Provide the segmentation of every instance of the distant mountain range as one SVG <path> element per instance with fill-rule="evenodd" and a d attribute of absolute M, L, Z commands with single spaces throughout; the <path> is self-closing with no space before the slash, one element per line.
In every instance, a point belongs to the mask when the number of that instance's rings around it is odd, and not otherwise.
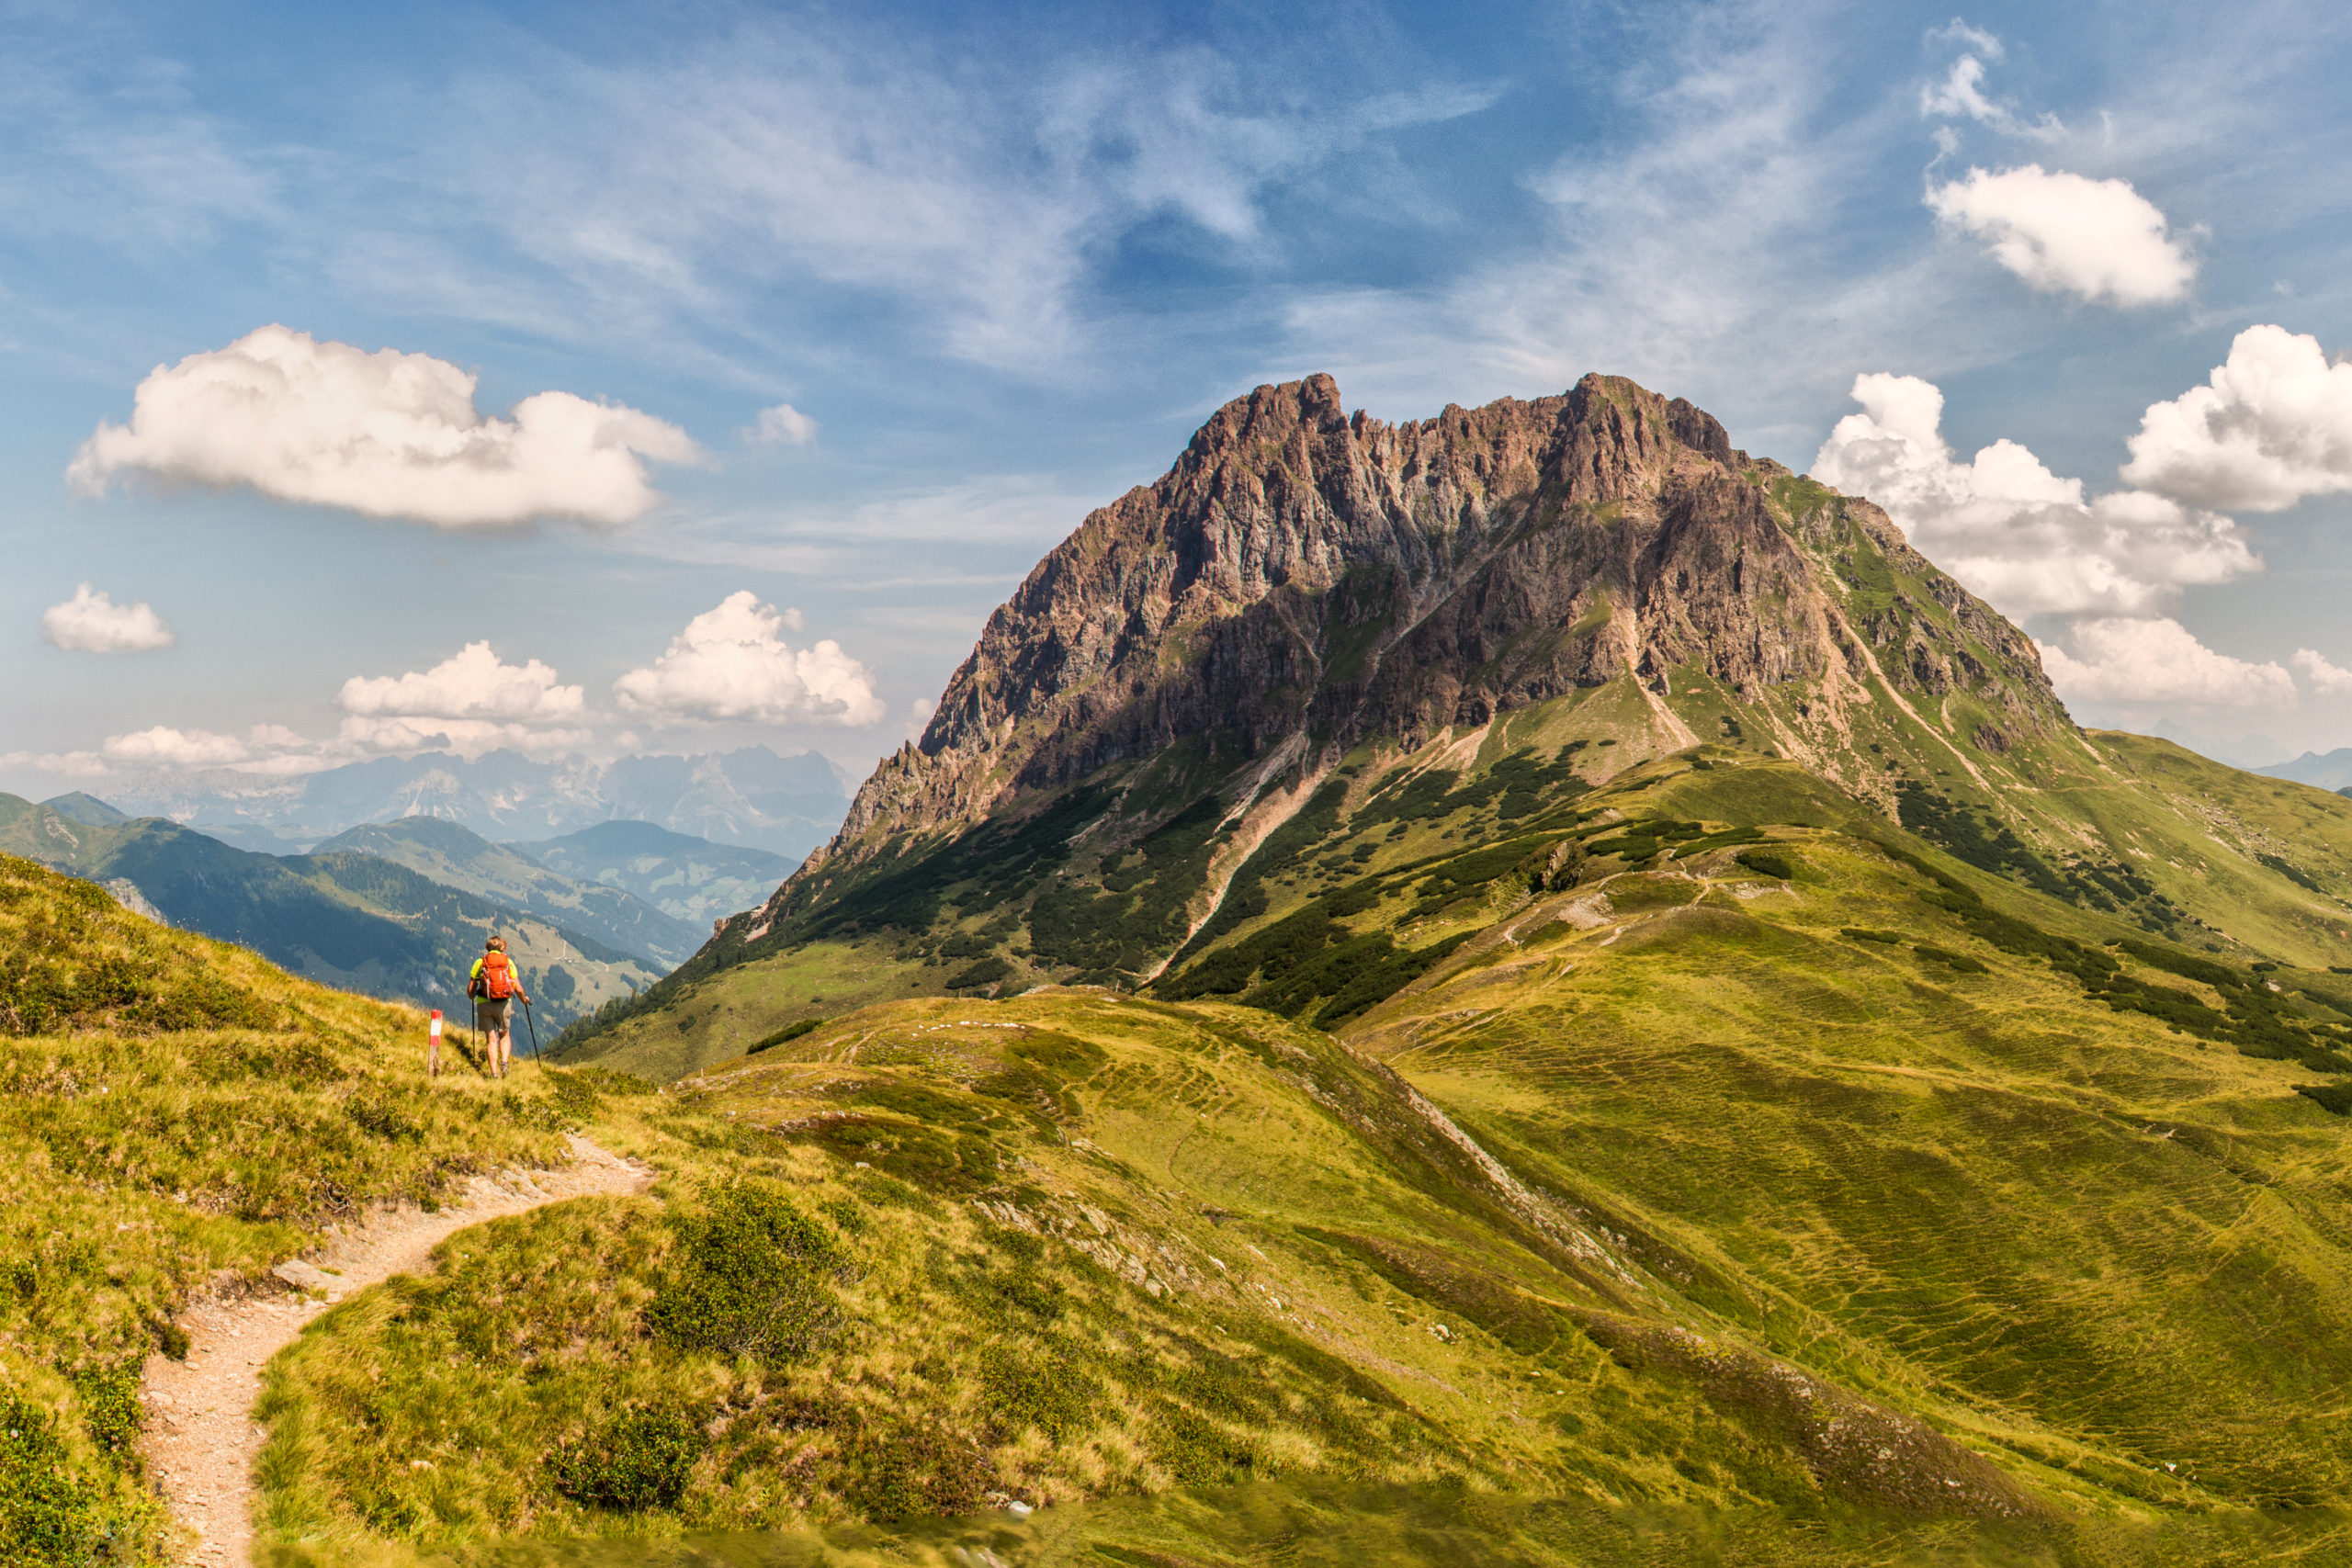
<path fill-rule="evenodd" d="M 606 945 L 656 961 L 666 971 L 689 956 L 711 933 L 708 920 L 695 924 L 669 914 L 624 887 L 558 873 L 519 850 L 492 843 L 457 823 L 428 817 L 413 817 L 384 824 L 366 824 L 345 832 L 317 846 L 316 858 L 345 852 L 366 854 L 400 864 L 430 879 L 587 935 Z M 780 876 L 725 912 L 760 902 Z M 765 856 L 788 869 L 791 863 Z M 719 851 L 721 854 L 760 852 Z"/>
<path fill-rule="evenodd" d="M 223 769 L 189 773 L 158 771 L 123 776 L 107 786 L 107 800 L 128 817 L 164 817 L 244 849 L 281 854 L 301 852 L 358 826 L 421 816 L 454 822 L 490 840 L 545 841 L 606 821 L 642 821 L 721 844 L 753 848 L 797 858 L 830 838 L 848 810 L 850 778 L 813 751 L 783 756 L 763 746 L 729 752 L 683 756 L 641 755 L 601 763 L 581 756 L 540 762 L 506 750 L 470 760 L 435 753 L 361 762 L 303 776 L 264 776 Z"/>
<path fill-rule="evenodd" d="M 796 866 L 797 858 L 710 841 L 639 821 L 611 821 L 559 838 L 514 847 L 542 866 L 581 883 L 594 883 L 627 891 L 694 929 L 685 957 L 707 937 L 713 920 L 762 904 Z"/>
<path fill-rule="evenodd" d="M 128 906 L 178 927 L 251 947 L 288 969 L 325 984 L 465 1014 L 464 978 L 490 932 L 505 934 L 547 1030 L 652 983 L 671 965 L 580 931 L 581 922 L 611 931 L 659 930 L 670 946 L 678 924 L 619 889 L 585 887 L 543 871 L 539 882 L 517 875 L 520 895 L 566 917 L 560 921 L 444 882 L 390 858 L 345 850 L 288 858 L 247 852 L 164 819 L 133 818 L 87 796 L 67 796 L 50 806 L 0 794 L 0 850 L 100 883 Z M 427 852 L 413 838 L 389 832 L 376 841 L 422 860 Z M 503 866 L 497 853 L 468 857 Z M 476 871 L 469 878 L 486 886 L 492 879 Z"/>
<path fill-rule="evenodd" d="M 2312 785 L 2343 794 L 2352 790 L 2352 748 L 2340 748 L 2324 754 L 2306 752 L 2291 761 L 2249 770 L 2254 773 Z"/>

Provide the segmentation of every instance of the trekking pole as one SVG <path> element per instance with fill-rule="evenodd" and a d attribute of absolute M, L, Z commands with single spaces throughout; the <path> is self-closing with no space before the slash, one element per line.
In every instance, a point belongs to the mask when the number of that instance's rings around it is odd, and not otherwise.
<path fill-rule="evenodd" d="M 529 1001 L 526 998 L 524 1002 L 527 1026 L 529 1030 L 532 1045 L 532 1060 L 537 1060 L 540 1055 L 539 1046 L 536 1034 L 535 1016 Z"/>

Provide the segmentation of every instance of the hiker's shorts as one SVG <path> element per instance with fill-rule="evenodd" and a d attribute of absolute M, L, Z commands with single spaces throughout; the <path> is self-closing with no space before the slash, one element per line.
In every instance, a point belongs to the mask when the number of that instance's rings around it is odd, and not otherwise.
<path fill-rule="evenodd" d="M 487 1032 L 507 1030 L 511 998 L 481 998 L 477 1003 L 480 1028 Z"/>

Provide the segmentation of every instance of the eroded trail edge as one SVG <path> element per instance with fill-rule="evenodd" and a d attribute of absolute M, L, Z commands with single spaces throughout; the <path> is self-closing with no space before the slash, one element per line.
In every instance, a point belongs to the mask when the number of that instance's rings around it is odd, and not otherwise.
<path fill-rule="evenodd" d="M 470 1179 L 460 1200 L 430 1213 L 410 1204 L 381 1213 L 303 1261 L 281 1265 L 277 1272 L 289 1288 L 286 1294 L 200 1303 L 181 1317 L 191 1345 L 184 1363 L 152 1354 L 143 1367 L 141 1396 L 149 1412 L 142 1450 L 176 1520 L 193 1538 L 190 1560 L 209 1564 L 243 1564 L 250 1560 L 254 1503 L 253 1469 L 266 1435 L 251 1419 L 266 1363 L 334 1303 L 391 1276 L 425 1270 L 434 1248 L 460 1229 L 575 1197 L 642 1193 L 654 1180 L 650 1167 L 612 1155 L 586 1138 L 567 1134 L 573 1163 L 551 1170 L 513 1170 Z"/>

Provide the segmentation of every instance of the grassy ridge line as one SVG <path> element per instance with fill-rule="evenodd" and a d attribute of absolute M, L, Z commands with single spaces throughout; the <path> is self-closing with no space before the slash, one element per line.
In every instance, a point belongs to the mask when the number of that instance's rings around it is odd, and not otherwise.
<path fill-rule="evenodd" d="M 458 1071 L 429 1089 L 423 1078 L 424 1015 L 288 977 L 249 951 L 161 927 L 121 909 L 100 887 L 0 855 L 0 1389 L 18 1434 L 0 1450 L 0 1561 L 79 1562 L 98 1548 L 132 1562 L 162 1550 L 163 1517 L 141 1481 L 133 1440 L 142 1414 L 132 1396 L 141 1359 L 182 1343 L 170 1320 L 195 1292 L 244 1287 L 371 1201 L 434 1201 L 449 1183 L 475 1171 L 559 1158 L 555 1107 L 521 1080 L 496 1087 L 464 1073 L 462 1031 L 449 1043 Z"/>
<path fill-rule="evenodd" d="M 1444 819 L 1470 843 L 1449 869 L 1428 874 L 1423 861 L 1393 867 L 1376 852 L 1351 884 L 1288 877 L 1260 926 L 1234 922 L 1222 946 L 1162 978 L 1155 989 L 1174 996 L 1247 991 L 1246 999 L 1340 1026 L 1372 997 L 1394 994 L 1426 962 L 1380 974 L 1391 948 L 1443 958 L 1429 944 L 1481 930 L 1541 885 L 1556 892 L 1570 873 L 1589 885 L 1665 853 L 1688 857 L 1758 836 L 1769 824 L 1841 826 L 1899 854 L 1930 859 L 1999 918 L 2051 929 L 2075 944 L 2152 943 L 2182 955 L 2159 964 L 2176 974 L 2197 967 L 2199 952 L 2231 960 L 2242 983 L 2249 944 L 2185 910 L 2188 898 L 2241 930 L 2271 936 L 2305 960 L 2352 956 L 2306 891 L 2250 854 L 2212 855 L 2217 845 L 2199 832 L 2194 850 L 2180 840 L 2185 818 L 2169 799 L 2139 793 L 2094 800 L 2106 814 L 2107 850 L 2060 862 L 2044 859 L 1996 822 L 1984 832 L 1963 818 L 1947 852 L 1870 812 L 1803 770 L 1711 748 L 1639 766 L 1576 803 L 1573 819 L 1557 807 L 1514 825 L 1507 817 L 1451 814 Z M 2230 1023 L 2216 1034 L 2203 1019 L 2199 1032 L 2274 1055 L 2305 1056 L 2335 1071 L 2299 1021 L 2282 1033 L 2256 992 L 2240 984 Z M 2340 801 L 2307 789 L 2294 802 L 2352 847 L 2352 812 Z M 2127 981 L 2103 987 L 2115 1005 L 2174 1006 L 2164 989 Z M 1536 867 L 1521 852 L 1550 842 L 1576 857 Z M 2303 931 L 2282 931 L 2275 915 L 2283 901 L 2302 907 Z M 1369 963 L 1373 983 L 1361 999 L 1335 999 Z M 1398 874 L 1415 872 L 1419 902 L 1400 909 Z M 1359 821 L 1331 813 L 1324 829 L 1344 844 Z M 1939 835 L 1957 820 L 1950 811 L 1921 820 L 1922 830 Z M 2229 775 L 2238 786 L 2267 791 L 2272 781 Z M 1442 809 L 1455 797 L 1432 791 L 1424 809 Z M 2112 969 L 2097 953 L 2077 966 Z M 2231 774 L 2200 760 L 2199 773 Z M 1356 836 L 1356 855 L 1373 847 Z M 2159 884 L 2182 889 L 2177 901 Z"/>
<path fill-rule="evenodd" d="M 1674 1282 L 1597 1232 L 1535 1226 L 1390 1074 L 1323 1037 L 1253 1010 L 1059 993 L 994 1004 L 914 1001 L 863 1011 L 656 1100 L 607 1100 L 597 1126 L 664 1168 L 668 1220 L 646 1204 L 571 1205 L 453 1239 L 435 1275 L 349 1303 L 272 1371 L 280 1536 L 351 1548 L 385 1535 L 424 1551 L 452 1551 L 503 1536 L 749 1529 L 961 1511 L 1005 1495 L 1066 1502 L 1258 1475 L 1517 1487 L 1571 1500 L 1594 1521 L 1627 1495 L 1730 1509 L 1764 1496 L 1824 1523 L 1858 1504 L 1962 1517 L 2041 1511 L 2009 1480 L 1932 1434 L 1914 1433 L 1919 1462 L 1972 1477 L 1966 1495 L 1834 1463 L 1811 1428 L 1767 1433 L 1638 1361 L 1663 1356 Z M 709 1279 L 750 1280 L 758 1255 L 698 1256 L 752 1195 L 775 1234 L 794 1234 L 808 1269 L 730 1299 L 785 1333 L 681 1336 L 673 1325 L 712 1303 Z M 1901 1421 L 1870 1401 L 1838 1393 L 1844 1429 L 1894 1434 Z M 574 1455 L 615 1455 L 591 1474 Z"/>
<path fill-rule="evenodd" d="M 2237 1515 L 2326 1456 L 2325 1367 L 2304 1372 L 2292 1413 L 2267 1404 L 2323 1324 L 2294 1306 L 2245 1347 L 2221 1309 L 2242 1278 L 2187 1288 L 2199 1311 L 2180 1321 L 2161 1304 L 2184 1286 L 2151 1258 L 2196 1258 L 2236 1180 L 2188 1163 L 2102 1172 L 2104 1152 L 2143 1149 L 2151 1077 L 2235 1141 L 2232 1157 L 2317 1220 L 2345 1160 L 2327 1117 L 2281 1107 L 2276 1066 L 2185 1043 L 2141 1016 L 2112 1014 L 2039 962 L 1992 952 L 1968 1001 L 2040 1021 L 2020 1040 L 1970 1018 L 1913 1035 L 1938 960 L 1816 933 L 1819 919 L 1863 908 L 1921 936 L 1923 878 L 1827 832 L 1800 846 L 1799 894 L 1633 908 L 1608 931 L 1563 929 L 1414 998 L 1420 1044 L 1391 1059 L 1600 1248 L 1600 1263 L 1562 1250 L 1518 1218 L 1388 1073 L 1333 1041 L 1259 1010 L 1061 991 L 996 1003 L 915 1000 L 864 1010 L 654 1097 L 603 1095 L 598 1135 L 661 1165 L 667 1205 L 579 1205 L 485 1228 L 447 1247 L 438 1274 L 350 1304 L 275 1376 L 281 1534 L 335 1562 L 387 1538 L 418 1552 L 491 1553 L 497 1540 L 894 1522 L 1009 1496 L 1091 1503 L 1064 1539 L 1195 1554 L 1236 1531 L 1169 1487 L 1251 1477 L 1296 1487 L 1491 1488 L 1552 1498 L 1548 1543 L 1490 1525 L 1532 1563 L 1568 1562 L 1623 1527 L 1626 1501 L 1660 1510 L 1655 1559 L 1843 1563 L 1963 1542 L 1994 1562 L 2250 1561 L 2341 1534 L 2323 1509 L 2279 1535 Z M 692 1255 L 749 1189 L 810 1263 L 736 1299 L 792 1331 L 746 1350 L 667 1327 L 731 1265 Z M 2149 1331 L 2166 1336 L 2165 1370 L 2207 1355 L 2246 1382 L 2177 1472 L 2148 1422 L 2174 1394 L 2112 1350 Z M 1928 1146 L 1967 1147 L 1964 1196 L 1905 1221 L 1919 1184 L 1955 1179 L 1895 1123 L 1859 1147 L 1816 1112 L 1871 1094 L 1917 1118 L 1956 1098 L 1958 1120 L 1920 1122 Z M 1691 945 L 1678 925 L 1778 900 L 1792 913 L 1769 957 L 1814 952 L 1773 989 L 1756 953 Z M 2132 1065 L 2123 1094 L 2059 1064 L 1984 1083 L 1986 1063 L 2089 1026 Z M 2290 1298 L 2321 1289 L 2339 1314 L 2343 1261 L 2314 1229 L 2288 1225 Z M 2070 1324 L 2075 1295 L 2025 1287 L 2007 1258 L 2107 1285 L 2114 1325 Z M 1498 990 L 1555 968 L 1559 943 L 1575 949 L 1577 1026 L 1564 1032 L 1555 992 L 1491 1013 Z M 1971 1325 L 1997 1307 L 2030 1333 L 2009 1364 Z M 2006 1142 L 2033 1114 L 2081 1147 L 2053 1161 L 2050 1139 Z M 1688 1014 L 1725 1045 L 1691 1058 L 1669 1019 Z M 1826 1026 L 1811 1005 L 1830 975 L 1856 995 Z"/>

